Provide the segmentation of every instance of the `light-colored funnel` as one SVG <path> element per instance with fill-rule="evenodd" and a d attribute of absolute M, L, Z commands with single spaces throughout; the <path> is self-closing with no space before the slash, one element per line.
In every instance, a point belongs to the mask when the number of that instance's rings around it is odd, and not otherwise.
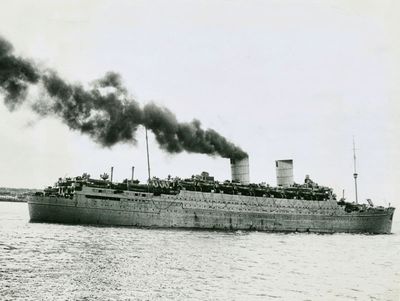
<path fill-rule="evenodd" d="M 293 160 L 289 159 L 291 160 L 277 160 L 276 163 L 276 168 L 277 186 L 288 187 L 293 185 L 294 184 L 293 177 Z"/>
<path fill-rule="evenodd" d="M 235 159 L 231 159 L 231 169 L 232 181 L 237 181 L 243 184 L 249 184 L 250 181 L 249 176 L 249 159 L 250 158 L 246 157 L 243 159 L 239 160 Z"/>

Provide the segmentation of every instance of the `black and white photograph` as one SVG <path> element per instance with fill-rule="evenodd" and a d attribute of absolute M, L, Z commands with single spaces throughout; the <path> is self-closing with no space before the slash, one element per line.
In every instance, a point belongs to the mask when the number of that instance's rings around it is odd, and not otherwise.
<path fill-rule="evenodd" d="M 1 0 L 0 5 L 0 300 L 304 300 L 341 300 L 400 301 L 400 221 L 398 217 L 400 169 L 400 2 L 389 0 L 249 0 L 16 0 Z"/>

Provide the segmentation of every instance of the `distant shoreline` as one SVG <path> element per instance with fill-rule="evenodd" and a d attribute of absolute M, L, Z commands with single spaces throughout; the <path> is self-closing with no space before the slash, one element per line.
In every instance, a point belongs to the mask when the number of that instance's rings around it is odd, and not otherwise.
<path fill-rule="evenodd" d="M 29 197 L 39 191 L 41 191 L 39 189 L 21 188 L 14 188 L 0 187 L 0 202 L 10 202 L 21 203 L 25 203 L 27 202 Z"/>
<path fill-rule="evenodd" d="M 0 202 L 6 202 L 21 203 L 25 203 L 28 201 L 26 200 L 22 200 L 8 199 L 4 199 L 0 198 Z"/>

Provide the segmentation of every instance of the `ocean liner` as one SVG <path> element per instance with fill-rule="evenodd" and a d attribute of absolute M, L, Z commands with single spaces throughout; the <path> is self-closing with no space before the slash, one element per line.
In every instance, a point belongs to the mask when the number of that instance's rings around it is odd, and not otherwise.
<path fill-rule="evenodd" d="M 347 202 L 342 197 L 338 202 L 331 188 L 316 184 L 307 175 L 303 184 L 296 184 L 293 180 L 293 160 L 276 160 L 277 186 L 273 187 L 263 184 L 251 184 L 249 180 L 249 162 L 248 157 L 241 160 L 231 160 L 232 180 L 223 182 L 218 182 L 206 172 L 188 179 L 167 177 L 164 181 L 153 177 L 145 184 L 141 184 L 132 178 L 116 184 L 107 174 L 103 174 L 100 179 L 93 179 L 87 174 L 73 178 L 59 179 L 55 185 L 33 195 L 28 201 L 30 220 L 34 222 L 43 222 L 166 228 L 185 228 L 231 230 L 251 230 L 264 231 L 333 233 L 338 232 L 355 233 L 390 234 L 395 207 L 375 207 L 369 199 L 367 204 L 358 204 L 358 202 Z"/>

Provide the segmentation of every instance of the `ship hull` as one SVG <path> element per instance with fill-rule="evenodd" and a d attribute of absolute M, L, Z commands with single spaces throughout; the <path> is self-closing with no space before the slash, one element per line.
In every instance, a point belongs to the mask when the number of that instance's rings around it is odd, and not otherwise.
<path fill-rule="evenodd" d="M 30 218 L 31 222 L 45 222 L 58 223 L 145 227 L 160 228 L 188 228 L 226 230 L 250 230 L 276 232 L 355 233 L 387 234 L 391 232 L 391 228 L 394 208 L 386 208 L 382 210 L 366 210 L 362 212 L 346 212 L 334 202 L 326 203 L 298 200 L 283 200 L 256 198 L 248 198 L 243 201 L 243 197 L 217 195 L 194 193 L 187 193 L 179 197 L 172 196 L 155 197 L 144 194 L 140 197 L 123 196 L 119 198 L 96 195 L 76 195 L 72 198 L 52 197 L 39 196 L 31 198 L 28 202 Z"/>

